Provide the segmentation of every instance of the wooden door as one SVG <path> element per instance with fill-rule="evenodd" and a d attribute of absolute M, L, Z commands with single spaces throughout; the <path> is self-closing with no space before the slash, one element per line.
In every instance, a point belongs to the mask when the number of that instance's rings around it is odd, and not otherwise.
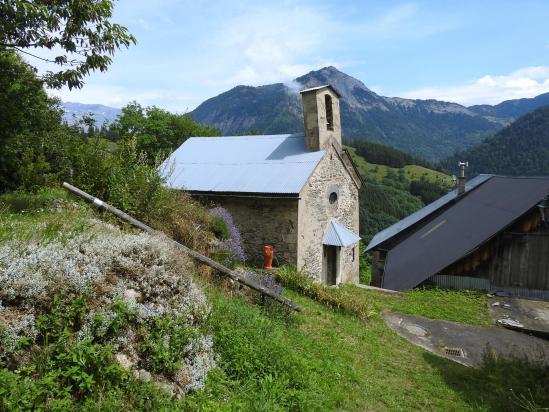
<path fill-rule="evenodd" d="M 325 246 L 326 271 L 326 283 L 329 285 L 335 285 L 337 281 L 337 247 L 333 246 Z"/>

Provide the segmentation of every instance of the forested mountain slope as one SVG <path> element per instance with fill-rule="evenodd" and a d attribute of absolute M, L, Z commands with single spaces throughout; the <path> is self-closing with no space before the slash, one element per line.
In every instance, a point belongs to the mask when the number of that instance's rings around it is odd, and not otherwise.
<path fill-rule="evenodd" d="M 469 162 L 468 174 L 473 175 L 480 173 L 492 173 L 508 175 L 549 175 L 549 106 L 544 106 L 520 118 L 484 142 L 459 153 L 445 160 L 442 164 L 450 171 L 460 160 Z"/>

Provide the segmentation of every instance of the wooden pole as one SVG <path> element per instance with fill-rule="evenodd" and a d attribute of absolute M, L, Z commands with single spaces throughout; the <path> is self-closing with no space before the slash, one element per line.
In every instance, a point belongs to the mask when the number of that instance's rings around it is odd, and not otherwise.
<path fill-rule="evenodd" d="M 248 278 L 205 256 L 193 250 L 170 238 L 166 237 L 166 239 L 173 243 L 178 249 L 191 256 L 196 260 L 213 268 L 235 281 L 247 286 L 287 306 L 296 311 L 301 311 L 300 307 L 288 299 L 261 285 L 254 280 Z M 125 221 L 142 230 L 149 233 L 160 233 L 165 236 L 162 232 L 159 232 L 122 211 L 95 197 L 68 183 L 64 182 L 63 187 L 72 193 L 92 203 L 98 207 L 108 211 Z"/>

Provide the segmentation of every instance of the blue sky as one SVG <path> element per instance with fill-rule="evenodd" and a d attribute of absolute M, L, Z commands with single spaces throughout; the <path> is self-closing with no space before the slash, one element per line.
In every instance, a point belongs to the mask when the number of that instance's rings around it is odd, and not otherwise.
<path fill-rule="evenodd" d="M 361 80 L 370 88 L 383 95 L 416 98 L 433 98 L 458 102 L 467 105 L 483 103 L 493 104 L 510 98 L 531 97 L 549 90 L 549 1 L 487 1 L 307 1 L 251 1 L 121 0 L 116 2 L 113 20 L 128 27 L 138 40 L 137 45 L 117 53 L 108 72 L 91 74 L 82 90 L 52 92 L 65 100 L 121 107 L 133 99 L 145 105 L 155 105 L 177 112 L 191 110 L 203 101 L 239 84 L 257 85 L 287 81 L 312 70 L 331 65 Z"/>

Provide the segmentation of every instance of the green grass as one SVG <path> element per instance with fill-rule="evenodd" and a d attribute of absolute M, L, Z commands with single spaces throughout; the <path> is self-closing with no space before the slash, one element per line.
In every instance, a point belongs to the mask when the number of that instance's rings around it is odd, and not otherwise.
<path fill-rule="evenodd" d="M 172 400 L 151 385 L 132 379 L 90 395 L 78 405 L 68 404 L 66 410 L 119 410 L 127 408 L 138 410 L 190 410 L 215 411 L 222 410 L 287 411 L 357 410 L 394 411 L 422 410 L 429 411 L 495 411 L 516 410 L 531 403 L 538 406 L 549 406 L 549 372 L 521 361 L 504 361 L 490 358 L 481 368 L 468 368 L 423 350 L 398 335 L 386 325 L 381 316 L 382 311 L 389 310 L 476 325 L 490 325 L 485 294 L 475 292 L 420 289 L 400 294 L 388 294 L 347 285 L 335 289 L 327 288 L 306 295 L 286 288 L 285 295 L 301 306 L 302 313 L 289 314 L 275 305 L 259 306 L 245 293 L 229 293 L 216 283 L 202 278 L 197 278 L 209 297 L 212 309 L 207 322 L 218 358 L 218 367 L 209 374 L 206 389 L 189 394 L 183 401 Z M 89 230 L 90 218 L 97 216 L 90 208 L 68 202 L 60 211 L 47 209 L 39 202 L 32 208 L 33 200 L 11 200 L 23 204 L 24 213 L 15 213 L 7 208 L 6 196 L 0 198 L 0 241 L 11 238 L 41 240 L 71 236 Z M 34 403 L 30 396 L 48 382 L 33 377 L 32 370 L 25 377 L 2 368 L 0 372 L 0 401 Z M 308 296 L 321 297 L 323 304 Z"/>
<path fill-rule="evenodd" d="M 206 390 L 192 395 L 186 400 L 187 407 L 205 410 L 255 410 L 268 411 L 285 410 L 406 411 L 410 410 L 455 411 L 477 410 L 484 411 L 517 410 L 521 393 L 528 397 L 530 388 L 538 403 L 549 400 L 542 390 L 548 382 L 546 372 L 519 362 L 505 362 L 493 359 L 482 368 L 471 369 L 437 356 L 410 343 L 388 328 L 380 316 L 375 315 L 362 322 L 354 316 L 335 311 L 296 292 L 287 291 L 287 296 L 302 306 L 302 313 L 292 315 L 290 320 L 271 314 L 240 297 L 228 298 L 220 289 L 208 287 L 213 307 L 211 319 L 215 347 L 220 357 L 220 370 L 210 375 Z M 392 309 L 444 319 L 484 324 L 488 322 L 484 300 L 477 294 L 458 293 L 422 290 L 399 296 L 390 296 L 347 286 L 347 292 L 362 297 L 379 310 Z M 464 308 L 458 305 L 469 305 L 466 315 L 461 313 Z M 427 302 L 432 302 L 432 311 L 427 310 Z"/>
<path fill-rule="evenodd" d="M 347 151 L 348 150 L 356 164 L 358 169 L 362 176 L 371 178 L 379 182 L 391 171 L 398 175 L 399 171 L 403 169 L 405 178 L 409 182 L 415 180 L 420 180 L 423 178 L 430 182 L 446 185 L 452 185 L 451 177 L 443 173 L 417 165 L 409 165 L 405 166 L 401 169 L 387 166 L 370 163 L 360 156 L 356 154 L 356 148 L 346 146 Z"/>

